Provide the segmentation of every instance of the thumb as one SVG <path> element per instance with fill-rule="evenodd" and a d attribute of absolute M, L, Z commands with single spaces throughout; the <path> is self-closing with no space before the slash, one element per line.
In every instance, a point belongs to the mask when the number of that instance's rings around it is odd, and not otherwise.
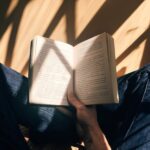
<path fill-rule="evenodd" d="M 76 97 L 73 93 L 72 91 L 68 90 L 68 95 L 67 93 L 68 99 L 68 103 L 76 108 L 76 109 L 82 106 L 84 106 L 84 104 L 77 98 Z"/>

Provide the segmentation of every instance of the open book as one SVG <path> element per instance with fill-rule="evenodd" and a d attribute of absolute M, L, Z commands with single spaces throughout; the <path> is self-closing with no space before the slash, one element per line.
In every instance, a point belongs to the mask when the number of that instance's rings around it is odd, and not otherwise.
<path fill-rule="evenodd" d="M 118 102 L 118 95 L 116 73 L 115 57 L 114 48 L 114 44 L 113 39 L 108 33 L 103 33 L 87 40 L 73 47 L 74 46 L 59 41 L 55 41 L 50 39 L 38 36 L 33 39 L 31 43 L 30 63 L 29 72 L 29 103 L 37 104 L 60 105 L 68 105 L 67 100 L 67 90 L 69 86 L 73 86 L 74 91 L 77 97 L 87 105 L 94 104 L 100 104 Z"/>

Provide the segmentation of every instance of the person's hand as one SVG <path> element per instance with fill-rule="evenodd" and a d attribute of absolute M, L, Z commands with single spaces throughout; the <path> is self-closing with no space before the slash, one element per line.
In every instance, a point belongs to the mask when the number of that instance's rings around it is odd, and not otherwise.
<path fill-rule="evenodd" d="M 76 108 L 76 115 L 78 123 L 77 130 L 82 137 L 84 142 L 87 149 L 88 150 L 96 150 L 103 149 L 107 150 L 111 148 L 110 147 L 105 137 L 105 136 L 101 130 L 98 123 L 97 118 L 96 110 L 94 106 L 85 106 L 83 102 L 82 102 L 74 96 L 73 92 L 69 91 L 68 94 L 68 100 L 69 104 Z"/>
<path fill-rule="evenodd" d="M 97 117 L 96 110 L 94 106 L 85 106 L 84 103 L 83 103 L 75 97 L 73 93 L 68 93 L 68 100 L 69 104 L 73 106 L 74 108 L 75 106 L 76 111 L 76 115 L 78 123 L 79 123 L 82 128 L 86 128 L 90 129 L 96 126 L 99 126 L 97 121 Z"/>

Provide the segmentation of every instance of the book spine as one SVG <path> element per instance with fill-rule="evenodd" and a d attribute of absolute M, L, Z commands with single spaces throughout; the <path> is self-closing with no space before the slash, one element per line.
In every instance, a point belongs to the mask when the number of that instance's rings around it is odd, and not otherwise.
<path fill-rule="evenodd" d="M 28 83 L 28 88 L 29 86 L 28 90 L 28 99 L 30 103 L 30 93 L 29 90 L 30 91 L 33 80 L 33 73 L 32 75 L 33 71 L 33 67 L 35 60 L 34 62 L 35 55 L 34 57 L 35 53 L 34 55 L 35 51 L 35 49 L 37 41 L 37 38 L 34 38 L 31 42 L 30 46 L 30 50 L 29 63 L 29 67 L 28 71 L 29 73 L 28 78 L 29 76 Z"/>

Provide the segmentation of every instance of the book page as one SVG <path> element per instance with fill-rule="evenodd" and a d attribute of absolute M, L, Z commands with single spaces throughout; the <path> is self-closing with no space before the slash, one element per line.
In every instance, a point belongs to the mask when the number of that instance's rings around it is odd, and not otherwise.
<path fill-rule="evenodd" d="M 110 63 L 108 50 L 107 41 L 107 35 L 108 34 L 104 33 L 100 35 L 99 35 L 79 44 L 75 47 L 75 60 L 74 58 L 76 70 L 75 71 L 75 84 L 74 89 L 76 94 L 78 98 L 84 102 L 86 104 L 95 104 L 110 103 L 115 101 L 114 98 L 112 81 L 110 69 Z"/>
<path fill-rule="evenodd" d="M 50 40 L 42 37 L 37 37 L 34 41 L 32 50 L 31 61 L 32 67 L 31 65 L 30 73 L 30 81 L 31 79 L 29 94 L 29 103 L 40 104 L 61 105 L 68 105 L 67 101 L 66 94 L 68 86 L 71 81 L 72 74 L 73 56 L 73 47 L 67 44 L 61 42 L 55 41 Z"/>

